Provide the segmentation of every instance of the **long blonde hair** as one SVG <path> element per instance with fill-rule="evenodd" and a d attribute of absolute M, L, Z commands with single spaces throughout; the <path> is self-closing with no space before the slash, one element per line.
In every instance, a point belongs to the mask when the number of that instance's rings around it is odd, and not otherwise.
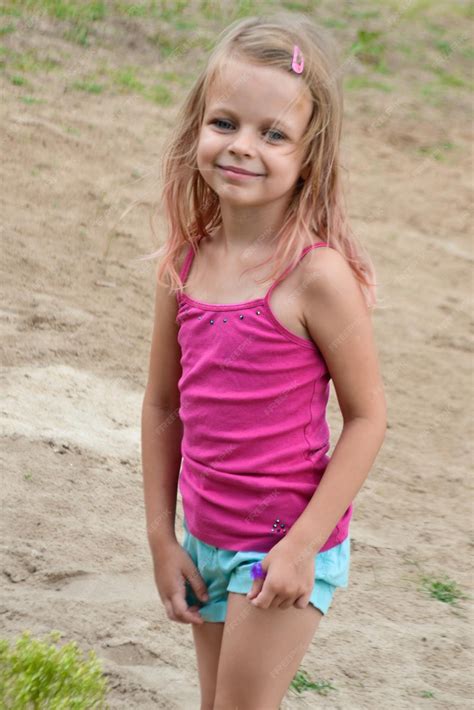
<path fill-rule="evenodd" d="M 312 115 L 302 140 L 304 160 L 300 170 L 310 169 L 305 179 L 298 179 L 281 227 L 275 236 L 275 251 L 271 259 L 275 267 L 266 281 L 278 279 L 288 266 L 295 265 L 304 246 L 317 240 L 325 241 L 345 257 L 361 287 L 368 307 L 376 305 L 375 271 L 371 259 L 350 228 L 346 214 L 340 167 L 338 161 L 342 126 L 343 106 L 341 63 L 338 49 L 329 33 L 303 14 L 282 12 L 269 16 L 248 17 L 234 21 L 221 32 L 204 68 L 189 92 L 178 114 L 162 163 L 162 197 L 165 207 L 169 232 L 163 247 L 144 259 L 163 256 L 156 275 L 159 281 L 166 279 L 172 291 L 182 291 L 183 287 L 177 265 L 184 246 L 190 244 L 196 254 L 198 241 L 221 224 L 219 196 L 210 188 L 197 167 L 197 147 L 209 88 L 224 66 L 234 58 L 291 72 L 294 44 L 300 48 L 304 57 L 304 70 L 300 75 L 311 93 L 313 104 Z"/>

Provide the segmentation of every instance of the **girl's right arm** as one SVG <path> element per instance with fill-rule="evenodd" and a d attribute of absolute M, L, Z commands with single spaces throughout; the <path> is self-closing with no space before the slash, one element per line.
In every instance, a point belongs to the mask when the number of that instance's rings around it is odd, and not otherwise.
<path fill-rule="evenodd" d="M 142 463 L 147 536 L 152 556 L 156 586 L 169 619 L 185 623 L 205 623 L 196 606 L 187 607 L 185 581 L 188 581 L 198 598 L 203 600 L 206 586 L 191 558 L 177 540 L 175 530 L 176 499 L 181 461 L 182 425 L 179 415 L 180 400 L 178 382 L 181 375 L 180 350 L 178 341 L 177 308 L 176 296 L 156 281 L 155 310 L 148 378 L 142 408 L 141 432 L 142 446 Z"/>
<path fill-rule="evenodd" d="M 176 323 L 177 303 L 175 294 L 171 294 L 168 289 L 157 281 L 156 285 L 154 321 L 150 355 L 148 379 L 143 400 L 141 425 L 142 463 L 147 535 L 152 554 L 158 553 L 171 543 L 176 543 L 175 522 L 177 488 L 181 461 L 182 423 L 179 416 L 179 396 L 178 381 L 181 374 L 180 355 L 180 347 L 177 339 L 178 327 Z"/>

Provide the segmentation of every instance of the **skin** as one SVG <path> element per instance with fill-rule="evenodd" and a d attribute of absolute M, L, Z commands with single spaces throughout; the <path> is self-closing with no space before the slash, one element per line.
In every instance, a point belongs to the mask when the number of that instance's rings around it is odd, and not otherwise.
<path fill-rule="evenodd" d="M 209 91 L 198 143 L 197 164 L 204 179 L 219 196 L 222 216 L 222 227 L 215 236 L 225 256 L 237 256 L 248 248 L 265 241 L 281 224 L 298 178 L 307 174 L 302 174 L 301 167 L 304 157 L 301 142 L 312 113 L 311 94 L 301 78 L 294 73 L 233 60 L 226 66 L 222 79 L 216 80 Z M 217 164 L 237 166 L 258 173 L 262 176 L 240 181 L 230 177 L 218 169 Z"/>

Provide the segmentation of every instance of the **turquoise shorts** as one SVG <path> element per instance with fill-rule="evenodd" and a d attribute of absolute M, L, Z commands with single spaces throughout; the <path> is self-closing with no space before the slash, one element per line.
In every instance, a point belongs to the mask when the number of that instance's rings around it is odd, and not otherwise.
<path fill-rule="evenodd" d="M 187 579 L 186 582 L 186 601 L 189 606 L 197 606 L 203 619 L 210 622 L 224 622 L 226 617 L 228 591 L 247 595 L 253 584 L 250 569 L 255 562 L 263 560 L 268 553 L 247 551 L 242 552 L 223 549 L 207 544 L 191 534 L 183 519 L 184 535 L 182 546 L 192 559 L 207 587 L 209 599 L 206 603 L 197 598 Z M 350 557 L 350 534 L 343 542 L 315 556 L 315 582 L 309 602 L 326 615 L 337 587 L 348 588 Z"/>

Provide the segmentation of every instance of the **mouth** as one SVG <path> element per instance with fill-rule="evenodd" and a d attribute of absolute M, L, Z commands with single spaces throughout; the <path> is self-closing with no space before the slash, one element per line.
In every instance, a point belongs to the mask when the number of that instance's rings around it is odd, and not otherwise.
<path fill-rule="evenodd" d="M 265 175 L 250 172 L 239 168 L 233 168 L 235 167 L 216 165 L 222 172 L 231 176 L 235 176 L 241 178 L 249 178 L 262 177 Z"/>

